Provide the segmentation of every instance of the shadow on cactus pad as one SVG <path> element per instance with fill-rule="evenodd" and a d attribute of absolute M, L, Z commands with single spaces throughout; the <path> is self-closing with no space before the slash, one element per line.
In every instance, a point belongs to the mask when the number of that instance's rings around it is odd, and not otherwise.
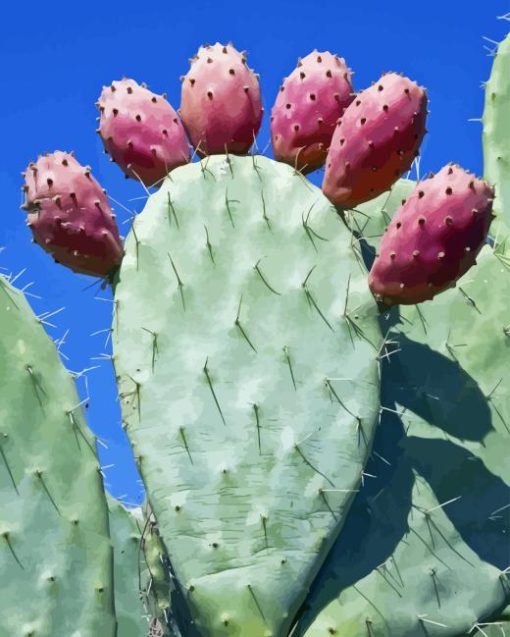
<path fill-rule="evenodd" d="M 454 637 L 467 632 L 478 622 L 492 620 L 501 612 L 510 595 L 507 577 L 510 487 L 509 468 L 505 458 L 509 434 L 507 423 L 510 409 L 506 335 L 504 331 L 505 303 L 487 305 L 488 279 L 505 295 L 510 283 L 510 276 L 498 257 L 486 246 L 481 256 L 476 276 L 424 306 L 401 309 L 400 323 L 391 312 L 386 320 L 392 324 L 382 354 L 382 415 L 371 460 L 365 470 L 364 484 L 353 505 L 348 520 L 313 585 L 298 622 L 296 634 L 310 636 L 338 633 L 348 637 L 366 634 L 371 637 L 440 635 Z"/>

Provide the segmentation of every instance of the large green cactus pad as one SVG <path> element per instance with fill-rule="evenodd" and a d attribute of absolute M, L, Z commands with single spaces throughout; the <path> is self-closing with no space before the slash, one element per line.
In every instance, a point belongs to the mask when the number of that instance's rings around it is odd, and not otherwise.
<path fill-rule="evenodd" d="M 498 616 L 510 593 L 507 579 L 510 487 L 510 382 L 508 320 L 508 299 L 510 295 L 510 273 L 501 260 L 488 246 L 483 249 L 476 266 L 454 288 L 419 306 L 401 307 L 401 317 L 388 334 L 387 359 L 383 368 L 383 416 L 374 445 L 374 458 L 366 470 L 372 476 L 352 507 L 347 523 L 313 589 L 299 634 L 314 637 L 334 632 L 347 637 L 420 637 L 424 635 L 455 637 Z M 395 311 L 383 318 L 383 324 L 391 326 L 395 318 Z"/>
<path fill-rule="evenodd" d="M 491 225 L 491 234 L 499 240 L 507 239 L 510 226 L 510 33 L 498 46 L 490 77 L 485 87 L 485 104 L 483 116 L 483 142 L 484 176 L 488 181 L 496 187 L 496 199 L 494 203 L 494 210 L 496 218 Z"/>
<path fill-rule="evenodd" d="M 80 412 L 79 399 L 72 379 L 61 363 L 55 346 L 19 291 L 0 278 L 0 570 L 2 576 L 0 599 L 0 636 L 10 637 L 115 637 L 115 627 L 112 573 L 112 551 L 108 531 L 108 513 L 93 439 Z"/>
<path fill-rule="evenodd" d="M 204 635 L 285 636 L 298 605 L 343 523 L 369 452 L 379 409 L 378 353 L 380 338 L 375 309 L 364 272 L 351 245 L 351 234 L 320 191 L 287 166 L 262 157 L 214 157 L 176 169 L 136 220 L 126 243 L 126 253 L 115 288 L 114 361 L 120 385 L 125 427 L 132 442 L 169 557 L 190 604 L 195 624 Z"/>

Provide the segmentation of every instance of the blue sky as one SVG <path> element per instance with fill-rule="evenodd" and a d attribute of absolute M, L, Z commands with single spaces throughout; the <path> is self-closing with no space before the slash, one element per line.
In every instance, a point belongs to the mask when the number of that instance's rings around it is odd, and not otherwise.
<path fill-rule="evenodd" d="M 56 326 L 47 328 L 53 339 L 67 334 L 62 350 L 69 368 L 76 371 L 98 366 L 87 374 L 90 402 L 87 410 L 90 426 L 109 448 L 100 447 L 106 481 L 112 493 L 130 502 L 139 502 L 143 494 L 127 442 L 122 431 L 111 362 L 103 355 L 109 353 L 104 334 L 90 335 L 109 327 L 111 311 L 108 291 L 100 291 L 91 277 L 79 276 L 59 266 L 37 246 L 32 245 L 20 206 L 21 172 L 38 153 L 73 149 L 79 162 L 91 165 L 95 176 L 114 198 L 134 211 L 142 210 L 144 193 L 140 185 L 125 179 L 115 165 L 109 163 L 95 130 L 97 113 L 94 105 L 103 85 L 125 76 L 147 82 L 154 92 L 167 92 L 169 100 L 176 109 L 180 99 L 180 76 L 187 72 L 188 60 L 202 43 L 231 40 L 239 50 L 247 49 L 249 65 L 259 73 L 266 115 L 257 143 L 262 149 L 269 141 L 268 114 L 282 78 L 294 68 L 297 58 L 316 48 L 342 55 L 354 71 L 354 89 L 361 90 L 386 71 L 400 71 L 427 87 L 430 101 L 429 132 L 422 146 L 421 174 L 437 169 L 452 160 L 477 173 L 482 173 L 481 123 L 467 121 L 481 116 L 483 101 L 481 83 L 489 77 L 492 44 L 483 37 L 498 41 L 506 35 L 510 23 L 496 18 L 510 12 L 510 1 L 489 0 L 476 3 L 476 11 L 460 0 L 419 2 L 367 0 L 327 0 L 317 3 L 260 0 L 256 3 L 212 1 L 189 3 L 113 1 L 61 2 L 44 3 L 31 1 L 7 4 L 0 27 L 3 98 L 0 102 L 0 117 L 3 146 L 0 156 L 0 187 L 3 194 L 0 267 L 4 273 L 20 274 L 16 284 L 37 296 L 29 298 L 37 313 L 65 308 L 49 320 Z M 119 206 L 115 206 L 121 223 L 129 217 Z M 123 223 L 120 232 L 126 234 L 130 225 Z M 82 377 L 79 391 L 86 392 Z M 316 183 L 321 173 L 310 176 Z"/>

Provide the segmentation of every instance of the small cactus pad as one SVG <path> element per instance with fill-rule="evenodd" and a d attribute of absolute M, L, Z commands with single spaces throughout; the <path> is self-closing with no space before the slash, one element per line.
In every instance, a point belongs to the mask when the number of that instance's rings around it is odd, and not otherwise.
<path fill-rule="evenodd" d="M 259 156 L 243 157 L 216 156 L 177 169 L 148 202 L 127 239 L 127 253 L 116 281 L 113 328 L 114 360 L 119 385 L 125 429 L 132 442 L 172 566 L 192 611 L 195 626 L 205 636 L 285 636 L 305 593 L 343 523 L 354 493 L 359 487 L 379 412 L 378 354 L 381 340 L 375 304 L 369 291 L 364 270 L 351 246 L 351 234 L 320 191 L 289 166 Z M 155 292 L 147 303 L 147 288 Z"/>
<path fill-rule="evenodd" d="M 141 536 L 144 525 L 143 513 L 140 508 L 126 508 L 118 501 L 107 494 L 110 533 L 114 550 L 114 580 L 115 606 L 118 628 L 117 637 L 146 637 L 149 627 L 149 622 L 139 594 L 148 588 L 149 576 L 141 574 L 140 559 L 141 553 L 140 548 Z M 139 590 L 141 582 L 143 591 Z"/>
<path fill-rule="evenodd" d="M 199 156 L 226 153 L 242 154 L 247 153 L 254 141 L 260 126 L 263 112 L 258 77 L 247 65 L 245 53 L 240 53 L 230 44 L 225 45 L 218 44 L 202 46 L 191 61 L 191 67 L 186 76 L 182 78 L 182 92 L 180 114 L 193 145 Z"/>
<path fill-rule="evenodd" d="M 398 209 L 381 242 L 378 253 L 369 275 L 369 284 L 376 298 L 386 305 L 401 304 L 415 304 L 431 299 L 439 293 L 450 287 L 476 263 L 476 257 L 486 240 L 492 214 L 493 189 L 485 182 L 475 177 L 456 165 L 447 165 L 436 175 L 418 183 L 403 205 Z"/>
<path fill-rule="evenodd" d="M 149 505 L 144 505 L 144 517 L 145 521 L 141 540 L 140 563 L 140 571 L 142 583 L 142 588 L 141 592 L 146 612 L 153 626 L 158 626 L 162 637 L 170 637 L 173 633 L 170 625 L 172 616 L 171 603 L 171 595 L 175 588 L 171 579 L 168 558 L 163 544 L 161 540 L 157 523 Z"/>
<path fill-rule="evenodd" d="M 316 50 L 299 60 L 296 69 L 283 81 L 271 114 L 271 129 L 272 145 L 275 159 L 288 163 L 304 174 L 321 167 L 324 163 L 338 118 L 342 116 L 345 109 L 353 100 L 351 73 L 343 59 L 328 52 L 320 52 Z"/>
<path fill-rule="evenodd" d="M 371 199 L 388 190 L 403 173 L 409 170 L 424 136 L 427 111 L 427 92 L 407 78 L 394 73 L 387 73 L 369 88 L 358 94 L 337 124 L 331 143 L 326 162 L 326 169 L 322 188 L 327 197 L 336 205 L 345 208 L 351 208 Z"/>
<path fill-rule="evenodd" d="M 449 290 L 423 306 L 404 306 L 397 325 L 395 309 L 382 319 L 383 328 L 390 328 L 383 352 L 382 379 L 382 415 L 365 483 L 350 510 L 349 517 L 305 603 L 308 608 L 295 635 L 313 637 L 336 634 L 346 637 L 403 637 L 485 635 L 485 625 L 496 621 L 510 598 L 508 571 L 508 536 L 510 529 L 510 465 L 508 461 L 510 422 L 510 388 L 508 304 L 510 293 L 510 269 L 487 245 L 481 252 L 475 274 L 456 289 Z M 490 635 L 504 635 L 494 627 Z"/>
<path fill-rule="evenodd" d="M 108 514 L 94 441 L 82 417 L 80 403 L 72 378 L 61 364 L 55 345 L 33 313 L 23 295 L 0 277 L 0 489 L 0 572 L 2 576 L 0 600 L 0 635 L 7 637 L 71 637 L 116 637 L 113 591 L 112 550 L 108 530 Z"/>
<path fill-rule="evenodd" d="M 182 123 L 174 110 L 164 96 L 155 94 L 132 79 L 122 79 L 104 87 L 97 104 L 101 114 L 98 132 L 102 139 L 108 153 L 128 176 L 139 180 L 147 186 L 155 185 L 177 166 L 187 163 L 190 159 L 190 149 Z"/>
<path fill-rule="evenodd" d="M 485 86 L 485 104 L 483 116 L 483 143 L 484 177 L 496 187 L 496 198 L 494 204 L 494 210 L 497 217 L 491 227 L 491 234 L 499 240 L 506 239 L 510 231 L 510 79 L 510 34 L 498 45 L 489 80 Z"/>
<path fill-rule="evenodd" d="M 72 154 L 60 151 L 51 154 L 40 156 L 35 163 L 30 163 L 24 175 L 25 181 L 23 188 L 25 195 L 24 209 L 28 211 L 28 223 L 35 241 L 58 262 L 77 272 L 101 277 L 110 273 L 118 264 L 122 257 L 123 250 L 113 212 L 110 207 L 107 196 L 96 180 L 92 177 L 90 167 L 81 165 Z"/>

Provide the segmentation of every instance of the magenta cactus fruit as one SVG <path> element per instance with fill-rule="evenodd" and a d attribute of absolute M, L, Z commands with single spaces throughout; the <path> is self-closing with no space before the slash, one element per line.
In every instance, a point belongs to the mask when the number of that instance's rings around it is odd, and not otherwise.
<path fill-rule="evenodd" d="M 180 114 L 193 145 L 200 156 L 229 152 L 235 154 L 243 154 L 248 152 L 260 127 L 263 112 L 258 77 L 247 65 L 245 53 L 238 52 L 230 43 L 226 45 L 218 44 L 201 46 L 198 52 L 191 60 L 191 69 L 182 79 L 182 93 Z"/>
<path fill-rule="evenodd" d="M 104 87 L 97 103 L 100 113 L 100 120 L 98 132 L 102 139 L 107 152 L 128 176 L 140 180 L 147 186 L 157 185 L 171 170 L 190 161 L 190 149 L 184 128 L 177 114 L 163 95 L 157 95 L 132 79 L 122 79 Z"/>
<path fill-rule="evenodd" d="M 56 261 L 79 273 L 102 277 L 107 275 L 119 264 L 123 254 L 123 250 L 114 215 L 110 207 L 106 194 L 91 174 L 90 167 L 83 167 L 70 152 L 55 151 L 54 153 L 40 156 L 35 163 L 30 163 L 24 175 L 25 181 L 23 188 L 25 195 L 24 209 L 28 211 L 28 224 L 31 229 L 35 242 L 54 257 Z"/>
<path fill-rule="evenodd" d="M 410 168 L 426 131 L 427 101 L 426 91 L 407 78 L 394 73 L 387 73 L 369 88 L 358 94 L 337 124 L 327 157 L 325 175 L 322 187 L 325 194 L 334 204 L 343 208 L 352 208 L 379 195 L 390 188 L 395 181 Z"/>
<path fill-rule="evenodd" d="M 271 113 L 271 131 L 272 145 L 275 159 L 290 164 L 304 174 L 319 168 L 324 164 L 337 121 L 354 98 L 350 70 L 343 59 L 328 52 L 320 52 L 316 50 L 299 60 L 296 68 L 283 82 Z"/>
<path fill-rule="evenodd" d="M 450 164 L 442 169 L 437 175 L 420 182 L 396 213 L 384 235 L 377 255 L 369 275 L 369 285 L 375 297 L 386 305 L 401 304 L 416 304 L 430 299 L 451 286 L 476 262 L 476 257 L 485 242 L 492 218 L 493 188 L 486 182 L 476 178 L 457 165 Z"/>

